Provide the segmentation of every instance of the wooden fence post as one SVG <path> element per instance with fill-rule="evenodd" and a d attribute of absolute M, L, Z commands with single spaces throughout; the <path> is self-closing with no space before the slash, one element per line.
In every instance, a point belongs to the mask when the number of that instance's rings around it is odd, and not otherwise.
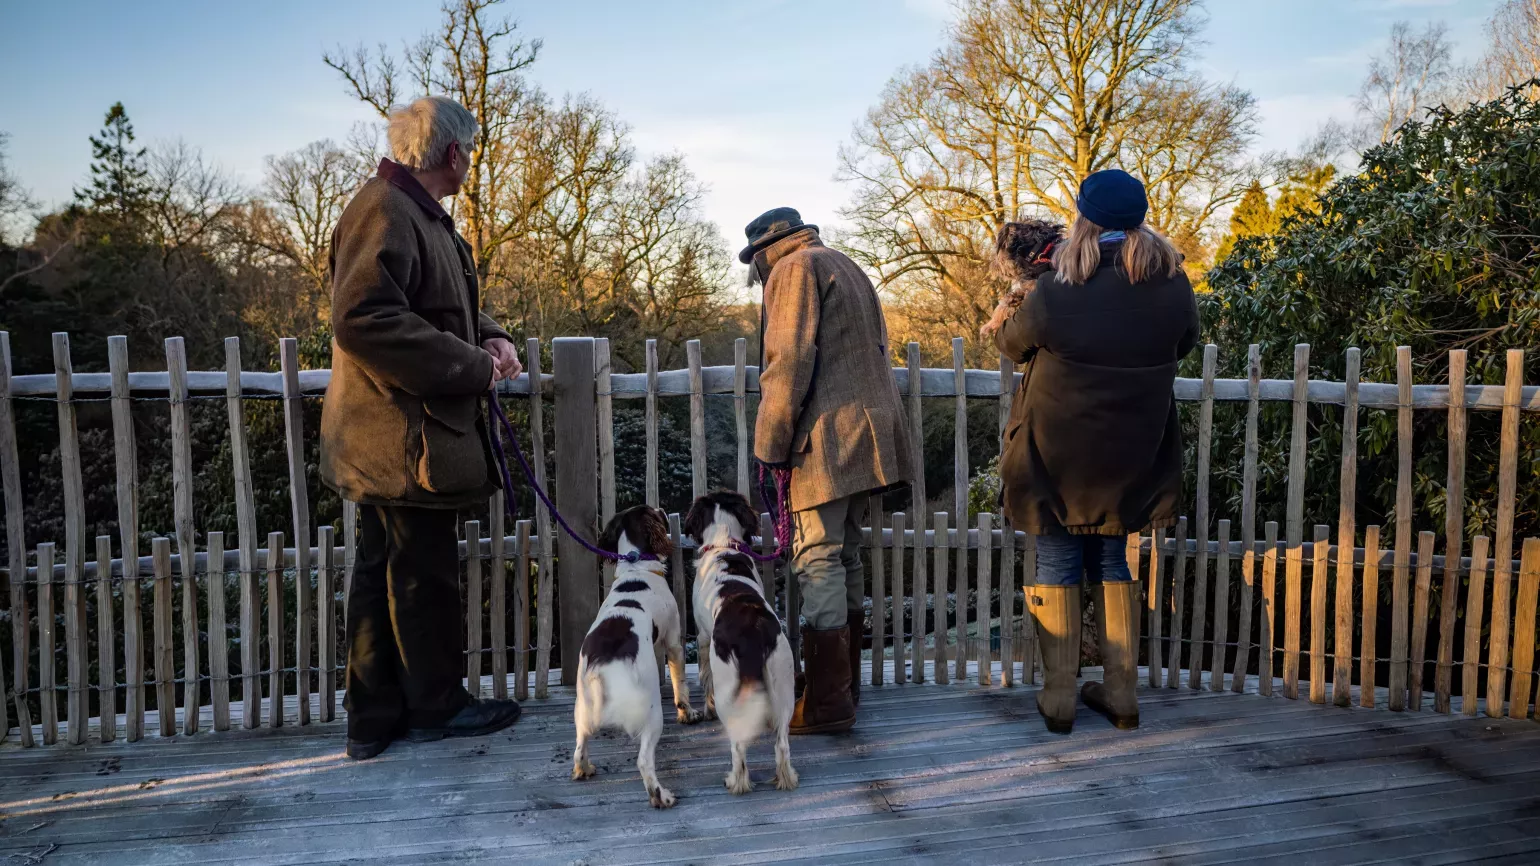
<path fill-rule="evenodd" d="M 205 571 L 208 618 L 206 631 L 207 635 L 213 721 L 214 731 L 226 731 L 230 728 L 227 620 L 225 606 L 224 535 L 219 531 L 210 531 L 206 536 L 207 553 Z"/>
<path fill-rule="evenodd" d="M 105 535 L 96 537 L 97 584 L 98 688 L 99 720 L 99 736 L 103 743 L 115 741 L 117 732 L 115 640 L 116 632 L 111 582 L 112 568 L 112 554 L 111 537 Z M 0 727 L 5 725 L 4 701 L 0 698 Z M 4 694 L 4 683 L 0 680 L 0 695 Z M 3 679 L 3 665 L 0 665 L 0 679 Z"/>
<path fill-rule="evenodd" d="M 466 689 L 473 697 L 480 698 L 481 672 L 483 667 L 481 653 L 483 645 L 482 620 L 482 576 L 480 546 L 480 521 L 471 520 L 464 523 L 464 535 L 467 553 L 466 557 L 465 582 Z"/>
<path fill-rule="evenodd" d="M 1464 529 L 1464 482 L 1466 466 L 1467 419 L 1465 389 L 1467 365 L 1467 350 L 1457 349 L 1449 352 L 1449 406 L 1447 415 L 1448 465 L 1445 500 L 1445 567 L 1441 583 L 1440 630 L 1435 677 L 1435 712 L 1450 713 L 1453 672 L 1453 646 Z"/>
<path fill-rule="evenodd" d="M 704 389 L 700 340 L 688 340 L 686 346 L 690 399 L 690 444 L 692 475 L 692 496 L 698 498 L 707 492 L 708 477 L 707 472 L 707 449 L 705 425 Z"/>
<path fill-rule="evenodd" d="M 1420 532 L 1415 575 L 1415 586 L 1408 671 L 1409 675 L 1409 710 L 1420 711 L 1422 706 L 1426 653 L 1426 642 L 1428 625 L 1435 532 Z"/>
<path fill-rule="evenodd" d="M 67 667 L 66 701 L 68 742 L 76 746 L 85 742 L 88 699 L 84 687 L 86 660 L 84 617 L 85 599 L 81 591 L 84 575 L 85 543 L 85 510 L 80 448 L 73 393 L 72 368 L 68 333 L 54 333 L 53 338 L 61 478 L 64 495 L 66 541 L 65 546 L 64 612 Z M 39 660 L 51 666 L 53 658 Z"/>
<path fill-rule="evenodd" d="M 597 471 L 594 360 L 593 338 L 557 338 L 553 343 L 553 370 L 555 374 L 555 437 L 563 445 L 557 451 L 554 503 L 573 530 L 591 542 L 598 535 Z M 601 583 L 597 576 L 596 559 L 576 540 L 563 533 L 556 539 L 561 565 L 559 576 L 562 597 L 560 606 L 562 683 L 574 683 L 581 643 L 599 607 Z"/>
<path fill-rule="evenodd" d="M 1170 631 L 1170 647 L 1166 683 L 1169 688 L 1180 688 L 1181 682 L 1184 634 L 1182 616 L 1185 606 L 1187 581 L 1186 576 L 1188 519 L 1181 516 L 1175 529 L 1175 547 L 1173 556 Z"/>
<path fill-rule="evenodd" d="M 45 542 L 37 546 L 37 611 L 39 655 L 39 698 L 43 745 L 53 745 L 57 742 L 58 722 L 56 695 L 56 620 L 54 608 L 55 543 Z"/>
<path fill-rule="evenodd" d="M 1381 528 L 1377 525 L 1369 525 L 1365 531 L 1364 561 L 1362 568 L 1362 595 L 1360 667 L 1360 706 L 1372 709 L 1376 703 L 1378 589 L 1380 572 L 1380 538 Z"/>
<path fill-rule="evenodd" d="M 613 420 L 612 363 L 609 338 L 599 338 L 595 340 L 596 420 L 598 431 L 599 481 L 600 502 L 598 527 L 606 527 L 616 511 L 616 484 L 614 454 L 615 445 Z M 602 592 L 607 594 L 614 580 L 615 562 L 604 561 L 602 565 L 603 577 Z M 501 542 L 494 540 L 493 551 L 500 561 Z M 501 576 L 501 572 L 494 563 L 493 576 Z M 502 582 L 499 577 L 493 582 L 495 587 Z M 494 657 L 494 680 L 496 677 L 496 666 Z M 492 596 L 496 599 L 496 588 Z M 494 682 L 494 692 L 498 686 Z"/>
<path fill-rule="evenodd" d="M 933 678 L 937 684 L 946 685 L 950 680 L 947 615 L 949 546 L 948 539 L 948 518 L 945 512 L 933 512 L 934 618 Z"/>
<path fill-rule="evenodd" d="M 317 592 L 318 604 L 316 633 L 319 677 L 318 721 L 325 723 L 333 720 L 336 703 L 336 658 L 337 636 L 335 612 L 335 545 L 334 528 L 328 524 L 317 528 Z M 221 568 L 221 589 L 223 576 Z"/>
<path fill-rule="evenodd" d="M 1258 433 L 1261 365 L 1259 344 L 1251 344 L 1248 348 L 1247 411 L 1243 457 L 1241 534 L 1242 550 L 1241 568 L 1242 574 L 1236 655 L 1232 676 L 1232 690 L 1238 694 L 1244 692 L 1248 674 L 1258 558 L 1256 547 L 1256 486 L 1259 454 Z"/>
<path fill-rule="evenodd" d="M 157 698 L 158 734 L 162 737 L 174 736 L 176 732 L 174 721 L 175 711 L 175 668 L 173 644 L 173 623 L 172 572 L 170 558 L 170 540 L 164 537 L 152 539 L 152 563 L 154 577 L 153 626 L 155 646 L 154 657 L 154 670 Z"/>
<path fill-rule="evenodd" d="M 927 590 L 928 576 L 928 552 L 923 542 L 926 509 L 928 505 L 924 470 L 923 425 L 923 378 L 919 342 L 909 342 L 906 347 L 906 365 L 908 373 L 907 406 L 912 459 L 916 477 L 911 483 L 911 511 L 915 516 L 915 542 L 912 568 L 916 589 L 916 629 L 912 668 L 915 682 L 925 682 L 925 669 L 927 608 L 930 608 L 930 633 L 938 634 L 937 623 L 944 622 L 945 592 Z"/>
<path fill-rule="evenodd" d="M 22 746 L 33 747 L 32 720 L 27 698 L 30 679 L 28 665 L 30 616 L 23 576 L 26 572 L 25 516 L 21 488 L 20 466 L 11 389 L 11 355 L 8 331 L 0 331 L 0 487 L 6 506 L 5 530 L 7 539 L 12 640 L 13 682 L 16 714 Z"/>
<path fill-rule="evenodd" d="M 1201 689 L 1204 667 L 1203 648 L 1204 638 L 1207 633 L 1207 581 L 1209 525 L 1209 484 L 1211 465 L 1212 420 L 1214 397 L 1214 381 L 1218 350 L 1216 345 L 1210 344 L 1204 348 L 1198 430 L 1195 503 L 1196 557 L 1193 587 L 1193 609 L 1190 633 L 1192 638 L 1190 657 L 1189 688 Z"/>
<path fill-rule="evenodd" d="M 745 338 L 737 338 L 734 344 L 734 412 L 735 424 L 737 492 L 746 497 L 751 497 L 750 464 L 750 448 L 748 444 L 747 411 L 747 342 Z"/>
<path fill-rule="evenodd" d="M 1322 704 L 1326 703 L 1326 629 L 1329 574 L 1329 549 L 1330 527 L 1318 524 L 1315 528 L 1312 573 L 1310 619 L 1310 686 L 1309 699 L 1311 703 Z"/>
<path fill-rule="evenodd" d="M 992 631 L 991 626 L 992 566 L 991 552 L 992 530 L 992 515 L 986 511 L 977 515 L 978 540 L 977 563 L 977 581 L 975 601 L 975 617 L 978 623 L 977 649 L 975 653 L 979 669 L 978 684 L 985 686 L 993 684 L 992 665 Z"/>
<path fill-rule="evenodd" d="M 266 553 L 267 585 L 268 654 L 269 727 L 278 728 L 284 724 L 284 615 L 283 606 L 284 560 L 284 534 L 276 531 L 269 533 Z"/>
<path fill-rule="evenodd" d="M 514 699 L 523 701 L 529 698 L 529 664 L 530 568 L 531 556 L 530 541 L 531 523 L 528 519 L 515 521 L 514 614 Z"/>
<path fill-rule="evenodd" d="M 1350 701 L 1353 625 L 1352 607 L 1356 521 L 1355 508 L 1357 472 L 1358 392 L 1361 363 L 1360 350 L 1350 347 L 1346 354 L 1345 392 L 1339 488 L 1338 529 L 1338 553 L 1336 571 L 1336 603 L 1334 669 L 1332 699 L 1336 706 L 1348 706 Z"/>
<path fill-rule="evenodd" d="M 1509 349 L 1506 356 L 1506 372 L 1501 425 L 1498 500 L 1496 520 L 1495 559 L 1492 580 L 1490 646 L 1488 665 L 1487 714 L 1493 718 L 1502 716 L 1506 687 L 1506 674 L 1509 660 L 1513 539 L 1516 500 L 1519 405 L 1522 395 L 1524 350 Z"/>
<path fill-rule="evenodd" d="M 1294 362 L 1294 384 L 1292 402 L 1291 438 L 1286 497 L 1286 571 L 1284 683 L 1285 697 L 1297 700 L 1300 639 L 1300 619 L 1303 561 L 1303 512 L 1308 414 L 1308 383 L 1309 345 L 1303 343 L 1295 345 Z"/>
<path fill-rule="evenodd" d="M 1515 719 L 1528 719 L 1535 654 L 1536 614 L 1540 601 L 1540 539 L 1530 538 L 1523 543 L 1516 607 L 1512 660 L 1513 670 L 1509 700 L 1509 717 Z"/>
<path fill-rule="evenodd" d="M 296 690 L 299 725 L 310 723 L 311 665 L 311 638 L 314 626 L 314 606 L 311 592 L 309 555 L 311 536 L 308 494 L 306 486 L 302 396 L 298 378 L 299 365 L 296 338 L 282 338 L 280 342 L 281 369 L 283 382 L 283 402 L 292 521 L 295 541 L 296 627 Z"/>
<path fill-rule="evenodd" d="M 659 363 L 656 339 L 647 339 L 645 347 L 646 381 L 645 410 L 645 496 L 647 504 L 654 507 L 659 506 L 659 456 L 657 403 Z"/>
<path fill-rule="evenodd" d="M 198 599 L 195 559 L 196 546 L 193 522 L 193 472 L 191 464 L 191 423 L 188 403 L 187 362 L 183 337 L 172 337 L 164 341 L 168 373 L 171 419 L 175 536 L 182 590 L 183 656 L 184 671 L 183 698 L 184 711 L 183 732 L 191 735 L 198 731 L 201 696 Z"/>
<path fill-rule="evenodd" d="M 239 552 L 239 604 L 242 687 L 242 728 L 251 729 L 260 725 L 261 708 L 260 663 L 260 595 L 258 587 L 256 557 L 258 544 L 253 492 L 244 418 L 241 378 L 241 359 L 239 337 L 229 337 L 224 341 L 227 379 L 226 400 L 235 490 L 235 504 Z M 124 555 L 127 562 L 128 551 L 125 543 Z"/>
<path fill-rule="evenodd" d="M 1488 571 L 1489 540 L 1486 536 L 1478 535 L 1472 538 L 1470 579 L 1466 605 L 1466 619 L 1464 639 L 1464 657 L 1462 677 L 1462 714 L 1471 717 L 1477 716 L 1480 700 L 1478 696 L 1482 626 L 1485 603 L 1485 587 Z"/>
<path fill-rule="evenodd" d="M 489 615 L 490 619 L 490 641 L 492 649 L 491 667 L 493 680 L 493 699 L 506 699 L 508 674 L 507 637 L 507 578 L 505 536 L 506 505 L 503 491 L 499 490 L 491 497 L 490 520 L 490 536 L 492 553 Z"/>
<path fill-rule="evenodd" d="M 1274 658 L 1275 652 L 1277 567 L 1278 563 L 1278 525 L 1276 521 L 1268 521 L 1264 526 L 1264 548 L 1262 560 L 1262 602 L 1259 611 L 1259 694 L 1269 696 L 1273 694 L 1274 684 Z"/>
<path fill-rule="evenodd" d="M 966 681 L 970 642 L 967 636 L 967 612 L 968 554 L 967 539 L 969 516 L 968 500 L 970 475 L 967 430 L 966 376 L 964 358 L 964 343 L 960 337 L 952 340 L 955 399 L 954 430 L 954 503 L 958 542 L 955 549 L 957 582 L 956 606 L 958 625 L 958 637 L 956 661 L 956 679 Z"/>
<path fill-rule="evenodd" d="M 1398 467 L 1395 510 L 1396 526 L 1392 579 L 1392 633 L 1389 681 L 1389 709 L 1399 711 L 1405 708 L 1409 636 L 1410 566 L 1412 540 L 1413 482 L 1412 472 L 1413 452 L 1412 362 L 1410 347 L 1402 346 L 1396 349 Z"/>
<path fill-rule="evenodd" d="M 1210 673 L 1210 687 L 1214 692 L 1225 691 L 1226 652 L 1229 639 L 1228 626 L 1229 618 L 1230 565 L 1232 560 L 1231 541 L 1231 522 L 1227 519 L 1218 521 L 1217 532 L 1219 546 L 1215 577 L 1214 606 L 1213 612 L 1215 623 L 1213 648 Z"/>

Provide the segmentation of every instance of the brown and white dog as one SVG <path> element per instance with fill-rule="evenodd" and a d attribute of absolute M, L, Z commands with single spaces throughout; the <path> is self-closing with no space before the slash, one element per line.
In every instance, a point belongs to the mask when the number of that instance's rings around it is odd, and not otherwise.
<path fill-rule="evenodd" d="M 668 583 L 666 563 L 673 549 L 665 514 L 644 504 L 621 512 L 610 521 L 596 546 L 623 555 L 634 551 L 657 558 L 618 562 L 614 583 L 583 642 L 578 665 L 573 780 L 585 779 L 597 771 L 588 758 L 587 741 L 602 728 L 619 728 L 640 742 L 637 764 L 652 807 L 663 809 L 675 805 L 675 796 L 657 781 L 654 755 L 664 725 L 658 665 L 651 647 L 660 643 L 664 648 L 672 682 L 678 721 L 690 725 L 703 718 L 691 705 L 685 675 L 680 613 Z"/>
<path fill-rule="evenodd" d="M 776 788 L 794 791 L 799 778 L 790 761 L 789 726 L 795 707 L 793 654 L 780 621 L 765 598 L 754 561 L 742 551 L 757 517 L 746 498 L 736 492 L 719 491 L 696 499 L 682 527 L 698 544 L 693 600 L 701 660 L 699 667 L 708 713 L 720 716 L 731 743 L 732 768 L 724 783 L 733 794 L 744 794 L 753 789 L 746 763 L 746 749 L 762 732 L 775 732 Z"/>

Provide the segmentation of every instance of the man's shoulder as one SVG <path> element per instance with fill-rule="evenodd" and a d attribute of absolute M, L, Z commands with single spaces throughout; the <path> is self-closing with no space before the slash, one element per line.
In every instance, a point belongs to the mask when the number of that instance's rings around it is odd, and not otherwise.
<path fill-rule="evenodd" d="M 421 209 L 406 192 L 382 177 L 374 176 L 364 183 L 349 202 L 339 220 L 339 225 L 355 222 L 372 217 L 380 217 L 390 220 L 403 220 L 418 221 Z"/>

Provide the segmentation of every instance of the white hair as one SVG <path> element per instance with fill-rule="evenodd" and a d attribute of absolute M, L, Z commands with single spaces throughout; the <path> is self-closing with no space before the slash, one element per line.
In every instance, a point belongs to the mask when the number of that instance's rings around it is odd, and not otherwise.
<path fill-rule="evenodd" d="M 407 168 L 418 171 L 432 170 L 444 166 L 448 145 L 457 142 L 466 157 L 473 148 L 478 129 L 476 119 L 464 106 L 447 97 L 427 96 L 392 111 L 388 124 L 388 138 L 393 159 Z"/>

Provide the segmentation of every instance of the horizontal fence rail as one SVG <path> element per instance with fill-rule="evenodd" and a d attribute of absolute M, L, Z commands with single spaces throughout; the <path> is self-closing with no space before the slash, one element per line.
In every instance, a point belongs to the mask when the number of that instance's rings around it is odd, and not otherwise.
<path fill-rule="evenodd" d="M 166 371 L 129 371 L 126 340 L 110 338 L 108 373 L 74 373 L 67 334 L 54 334 L 54 374 L 12 376 L 8 335 L 0 331 L 0 481 L 5 503 L 8 644 L 0 650 L 0 742 L 70 744 L 332 721 L 342 711 L 347 583 L 357 556 L 358 506 L 345 502 L 337 523 L 312 525 L 303 401 L 324 396 L 329 370 L 300 370 L 296 342 L 282 341 L 278 373 L 241 370 L 239 340 L 226 340 L 226 370 L 188 371 L 180 337 L 165 341 Z M 1504 385 L 1467 385 L 1465 353 L 1452 352 L 1447 383 L 1414 384 L 1409 349 L 1399 351 L 1395 383 L 1360 383 L 1358 351 L 1348 350 L 1345 382 L 1308 380 L 1309 346 L 1300 345 L 1292 379 L 1262 379 L 1259 349 L 1250 348 L 1247 379 L 1217 379 L 1217 347 L 1205 347 L 1202 378 L 1176 380 L 1175 399 L 1196 405 L 1195 486 L 1179 523 L 1127 539 L 1127 561 L 1142 591 L 1141 660 L 1149 687 L 1253 691 L 1340 705 L 1533 717 L 1540 541 L 1514 538 L 1521 414 L 1540 411 L 1540 387 L 1523 385 L 1523 352 L 1509 352 Z M 868 584 L 862 641 L 873 685 L 968 680 L 999 687 L 1036 683 L 1042 661 L 1021 588 L 1035 580 L 1035 541 L 995 513 L 969 513 L 968 417 L 987 399 L 1001 437 L 1020 373 L 1004 359 L 998 370 L 965 369 L 962 340 L 953 341 L 952 368 L 922 368 L 914 343 L 894 372 L 921 464 L 926 399 L 947 398 L 953 418 L 953 489 L 940 510 L 917 478 L 906 514 L 874 497 L 863 536 Z M 686 369 L 659 370 L 656 344 L 648 340 L 645 372 L 615 373 L 606 340 L 565 339 L 549 346 L 555 369 L 544 371 L 540 342 L 526 343 L 527 374 L 498 386 L 501 397 L 523 407 L 532 463 L 566 515 L 591 536 L 617 510 L 617 479 L 636 479 L 650 504 L 660 503 L 660 399 L 688 399 L 689 489 L 699 496 L 709 485 L 706 396 L 732 398 L 731 487 L 750 493 L 752 405 L 759 377 L 739 339 L 733 365 L 705 366 L 697 341 L 686 345 Z M 572 677 L 577 645 L 613 575 L 554 532 L 546 511 L 514 515 L 500 492 L 462 526 L 459 550 L 467 687 L 479 694 L 539 699 Z M 27 539 L 16 426 L 18 402 L 49 401 L 56 413 L 65 538 Z M 195 399 L 225 403 L 236 532 L 201 531 L 196 525 L 189 404 Z M 1396 413 L 1397 501 L 1393 525 L 1358 527 L 1354 515 L 1360 410 Z M 246 400 L 280 400 L 289 515 L 281 526 L 257 526 Z M 89 401 L 110 403 L 117 535 L 87 538 L 83 456 L 76 410 Z M 1470 410 L 1499 412 L 1501 431 L 1495 533 L 1465 538 L 1466 414 Z M 1304 525 L 1310 405 L 1340 407 L 1344 427 L 1337 525 Z M 1436 409 L 1449 417 L 1448 470 L 1442 538 L 1414 511 L 1412 413 Z M 169 417 L 173 520 L 170 526 L 142 526 L 133 406 Z M 1267 401 L 1291 404 L 1285 521 L 1257 527 L 1258 407 Z M 1227 516 L 1211 500 L 1214 406 L 1245 403 L 1245 446 L 1240 461 L 1241 513 Z M 617 465 L 614 403 L 639 399 L 645 414 L 643 464 Z M 798 587 L 785 562 L 771 562 L 760 576 L 795 645 L 800 642 Z M 687 611 L 695 547 L 673 513 L 672 589 Z M 754 544 L 766 551 L 770 519 L 764 514 Z M 556 476 L 546 478 L 548 433 Z M 159 534 L 142 548 L 143 529 Z"/>

